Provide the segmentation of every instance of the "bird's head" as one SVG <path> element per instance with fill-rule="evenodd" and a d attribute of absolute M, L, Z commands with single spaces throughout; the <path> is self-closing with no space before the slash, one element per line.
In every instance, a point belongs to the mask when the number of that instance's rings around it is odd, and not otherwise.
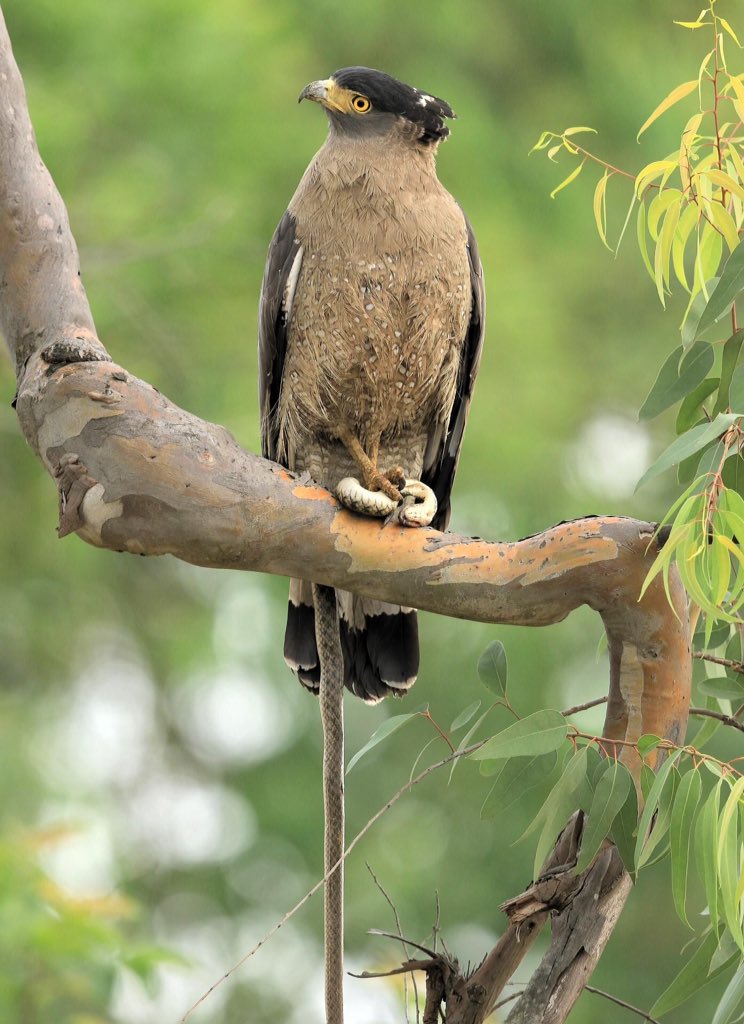
<path fill-rule="evenodd" d="M 444 119 L 457 117 L 447 102 L 404 83 L 383 72 L 364 67 L 348 67 L 335 72 L 330 78 L 310 83 L 300 94 L 299 100 L 308 99 L 319 103 L 326 109 L 332 129 L 343 134 L 362 138 L 384 136 L 399 129 L 402 122 L 410 127 L 410 136 L 417 144 L 425 146 L 434 145 L 447 137 L 450 132 Z"/>

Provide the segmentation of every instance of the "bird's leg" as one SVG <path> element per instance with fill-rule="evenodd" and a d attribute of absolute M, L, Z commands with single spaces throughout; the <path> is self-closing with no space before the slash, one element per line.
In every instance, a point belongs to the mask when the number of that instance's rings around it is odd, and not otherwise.
<path fill-rule="evenodd" d="M 399 466 L 384 473 L 377 468 L 380 440 L 379 436 L 370 446 L 370 456 L 365 452 L 359 440 L 354 433 L 346 428 L 341 428 L 338 433 L 338 437 L 358 464 L 362 475 L 362 486 L 369 491 L 380 491 L 393 501 L 397 503 L 401 501 L 401 492 L 396 483 L 403 484 L 405 480 L 403 473 Z"/>
<path fill-rule="evenodd" d="M 368 447 L 369 455 L 365 451 L 356 435 L 346 428 L 342 428 L 337 435 L 357 463 L 361 471 L 362 482 L 348 476 L 337 483 L 335 490 L 336 496 L 343 505 L 353 511 L 366 515 L 385 518 L 386 523 L 395 521 L 401 525 L 414 527 L 427 526 L 431 523 L 437 510 L 437 500 L 433 491 L 420 481 L 407 479 L 401 467 L 397 466 L 382 472 L 376 467 L 379 459 L 380 435 L 376 436 Z"/>

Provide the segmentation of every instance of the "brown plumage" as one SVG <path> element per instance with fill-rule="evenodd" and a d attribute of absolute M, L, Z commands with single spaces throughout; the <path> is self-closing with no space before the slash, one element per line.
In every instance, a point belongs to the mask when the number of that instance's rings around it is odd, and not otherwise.
<path fill-rule="evenodd" d="M 397 469 L 407 478 L 420 479 L 433 489 L 440 504 L 433 525 L 444 529 L 449 517 L 449 498 L 483 337 L 482 274 L 472 233 L 462 210 L 436 177 L 435 158 L 439 142 L 447 133 L 443 118 L 454 115 L 446 103 L 369 69 L 351 68 L 307 88 L 302 95 L 320 101 L 329 112 L 330 134 L 304 175 L 271 244 L 262 292 L 260 334 L 262 432 L 265 454 L 333 489 L 344 476 L 361 476 L 364 486 L 396 495 Z M 418 665 L 416 612 L 342 593 L 338 595 L 347 686 L 368 701 L 406 690 L 414 681 Z M 318 678 L 310 585 L 292 580 L 284 657 L 306 685 L 317 690 Z"/>

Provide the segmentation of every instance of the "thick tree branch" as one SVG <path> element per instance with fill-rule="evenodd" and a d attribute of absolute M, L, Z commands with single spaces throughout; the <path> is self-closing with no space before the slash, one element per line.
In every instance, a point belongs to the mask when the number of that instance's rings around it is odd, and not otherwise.
<path fill-rule="evenodd" d="M 675 570 L 670 573 L 671 606 L 657 577 L 639 602 L 640 590 L 658 548 L 653 525 L 616 517 L 588 518 L 558 525 L 537 536 L 506 544 L 381 524 L 343 511 L 329 493 L 242 449 L 225 429 L 196 418 L 111 361 L 97 337 L 79 274 L 78 257 L 64 205 L 36 149 L 21 80 L 0 13 L 0 326 L 14 359 L 18 379 L 17 414 L 27 440 L 57 484 L 60 502 L 60 535 L 73 532 L 94 546 L 147 555 L 169 554 L 194 564 L 296 576 L 394 602 L 464 619 L 534 626 L 558 622 L 583 603 L 599 613 L 607 631 L 610 659 L 609 695 L 604 736 L 631 743 L 647 732 L 679 743 L 684 737 L 689 704 L 691 667 L 686 599 Z M 630 886 L 614 850 L 607 848 L 573 886 L 572 899 L 560 906 L 551 951 L 509 1019 L 563 1021 L 608 938 Z M 510 929 L 461 994 L 459 1018 L 448 1013 L 448 1020 L 479 1022 L 526 949 L 526 940 L 555 910 L 556 886 L 546 899 L 545 880 L 540 880 L 513 906 Z M 626 745 L 621 755 L 636 772 L 639 757 Z"/>

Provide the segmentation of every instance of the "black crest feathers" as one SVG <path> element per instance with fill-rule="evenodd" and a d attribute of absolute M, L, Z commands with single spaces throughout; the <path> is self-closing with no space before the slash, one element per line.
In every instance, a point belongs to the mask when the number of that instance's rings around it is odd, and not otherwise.
<path fill-rule="evenodd" d="M 443 140 L 450 134 L 444 118 L 455 118 L 456 114 L 446 101 L 406 84 L 383 72 L 365 67 L 348 67 L 337 71 L 331 76 L 339 86 L 359 93 L 367 97 L 376 109 L 397 115 L 421 127 L 420 141 L 424 144 Z"/>

